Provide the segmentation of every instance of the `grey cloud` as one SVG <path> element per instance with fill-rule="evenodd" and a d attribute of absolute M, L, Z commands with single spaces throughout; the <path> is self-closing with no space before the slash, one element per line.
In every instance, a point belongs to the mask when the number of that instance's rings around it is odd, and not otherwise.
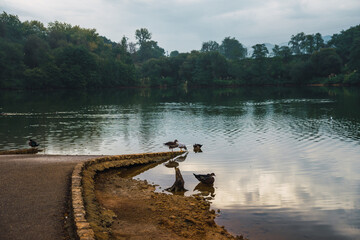
<path fill-rule="evenodd" d="M 19 15 L 21 20 L 36 19 L 46 23 L 57 20 L 88 28 L 96 28 L 99 34 L 117 42 L 125 35 L 134 41 L 134 34 L 136 29 L 146 26 L 153 35 L 153 39 L 169 52 L 176 49 L 182 52 L 200 48 L 203 41 L 214 40 L 220 42 L 228 35 L 236 38 L 245 45 L 253 45 L 257 43 L 271 42 L 276 44 L 289 41 L 291 35 L 299 32 L 312 33 L 319 32 L 323 34 L 332 34 L 360 23 L 360 2 L 356 0 L 344 0 L 340 2 L 333 0 L 302 1 L 292 0 L 255 1 L 243 0 L 231 0 L 227 1 L 211 0 L 126 0 L 79 1 L 73 2 L 68 0 L 43 2 L 36 6 L 24 0 L 5 0 L 2 4 L 3 9 L 9 13 Z"/>

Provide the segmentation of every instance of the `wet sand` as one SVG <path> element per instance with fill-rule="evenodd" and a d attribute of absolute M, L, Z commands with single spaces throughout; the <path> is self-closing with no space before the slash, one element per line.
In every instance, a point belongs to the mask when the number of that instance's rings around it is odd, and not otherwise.
<path fill-rule="evenodd" d="M 50 155 L 33 154 L 29 155 L 0 155 L 0 240 L 10 240 L 27 239 L 31 240 L 68 239 L 71 237 L 65 227 L 68 200 L 69 196 L 70 177 L 74 167 L 78 163 L 98 156 L 78 156 Z"/>

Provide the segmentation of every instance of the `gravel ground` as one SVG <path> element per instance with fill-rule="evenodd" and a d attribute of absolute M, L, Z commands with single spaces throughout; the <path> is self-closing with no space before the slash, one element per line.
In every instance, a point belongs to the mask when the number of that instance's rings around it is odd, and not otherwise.
<path fill-rule="evenodd" d="M 0 240 L 21 240 L 26 239 L 33 240 L 69 239 L 69 235 L 64 227 L 64 223 L 68 205 L 70 178 L 74 166 L 79 162 L 99 156 L 61 155 L 49 155 L 34 154 L 30 155 L 0 155 Z"/>

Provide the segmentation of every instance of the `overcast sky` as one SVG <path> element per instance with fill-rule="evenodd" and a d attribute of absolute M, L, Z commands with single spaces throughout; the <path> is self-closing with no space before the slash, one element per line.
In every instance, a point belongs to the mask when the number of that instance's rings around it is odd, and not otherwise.
<path fill-rule="evenodd" d="M 118 43 L 124 35 L 135 42 L 134 34 L 136 29 L 147 28 L 152 34 L 152 39 L 158 42 L 159 46 L 170 52 L 176 50 L 183 52 L 201 49 L 202 42 L 213 40 L 219 43 L 227 36 L 234 37 L 247 47 L 259 43 L 267 43 L 278 44 L 289 41 L 291 36 L 300 32 L 311 34 L 319 32 L 324 36 L 334 34 L 353 26 L 360 24 L 360 0 L 229 0 L 225 1 L 215 0 L 0 0 L 0 10 L 5 11 L 10 14 L 18 15 L 21 21 L 30 20 L 40 20 L 46 27 L 49 22 L 60 21 L 86 28 L 95 28 L 99 34 L 108 38 Z"/>

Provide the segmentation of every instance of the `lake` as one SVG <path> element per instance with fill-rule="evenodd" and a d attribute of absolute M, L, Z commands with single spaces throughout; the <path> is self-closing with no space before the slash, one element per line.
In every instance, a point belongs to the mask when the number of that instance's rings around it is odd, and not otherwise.
<path fill-rule="evenodd" d="M 27 147 L 27 139 L 32 138 L 38 141 L 46 154 L 120 154 L 169 151 L 162 143 L 176 139 L 187 145 L 189 152 L 185 159 L 179 160 L 179 167 L 185 181 L 186 195 L 199 194 L 208 196 L 214 210 L 220 209 L 216 222 L 235 234 L 241 234 L 251 239 L 360 239 L 360 88 L 329 88 L 323 87 L 301 88 L 287 88 L 266 87 L 262 88 L 230 88 L 218 89 L 206 88 L 184 89 L 124 89 L 81 92 L 73 91 L 34 92 L 0 91 L 0 151 Z M 174 170 L 162 164 L 136 177 L 158 185 L 157 192 L 174 184 Z M 212 173 L 216 174 L 214 188 L 200 188 L 192 173 Z M 203 152 L 195 153 L 192 148 L 193 143 L 201 143 Z"/>

